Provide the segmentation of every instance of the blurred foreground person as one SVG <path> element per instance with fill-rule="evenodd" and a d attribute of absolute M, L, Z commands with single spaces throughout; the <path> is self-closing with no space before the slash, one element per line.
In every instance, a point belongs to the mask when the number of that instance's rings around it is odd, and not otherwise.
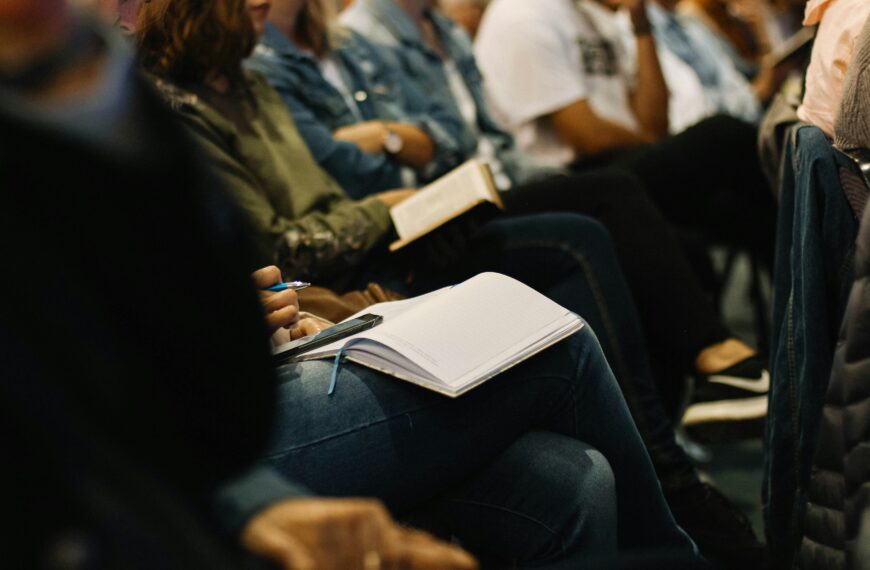
<path fill-rule="evenodd" d="M 204 192 L 207 180 L 167 113 L 137 81 L 124 49 L 77 22 L 63 0 L 5 0 L 0 6 L 0 184 L 10 198 L 0 213 L 0 251 L 10 278 L 1 284 L 0 437 L 7 458 L 0 479 L 5 510 L 14 520 L 0 539 L 0 558 L 4 567 L 62 569 L 263 568 L 243 549 L 233 521 L 250 520 L 243 533 L 248 545 L 261 551 L 280 550 L 284 566 L 296 568 L 361 567 L 364 557 L 382 567 L 427 567 L 474 568 L 469 556 L 394 525 L 378 503 L 369 501 L 283 500 L 310 494 L 264 469 L 248 470 L 271 432 L 275 391 L 261 310 L 249 279 L 247 242 L 235 212 L 218 192 Z"/>

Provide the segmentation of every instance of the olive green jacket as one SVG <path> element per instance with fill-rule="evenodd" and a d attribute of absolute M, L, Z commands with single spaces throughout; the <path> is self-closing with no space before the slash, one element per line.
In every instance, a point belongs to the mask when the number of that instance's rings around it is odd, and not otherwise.
<path fill-rule="evenodd" d="M 371 250 L 383 244 L 392 230 L 389 208 L 376 198 L 355 201 L 347 197 L 335 181 L 317 165 L 301 137 L 282 100 L 259 74 L 248 72 L 246 76 L 246 84 L 227 94 L 220 94 L 204 85 L 180 86 L 155 77 L 151 79 L 204 151 L 212 169 L 249 217 L 256 231 L 263 264 L 276 263 L 288 277 L 328 281 L 360 264 Z"/>

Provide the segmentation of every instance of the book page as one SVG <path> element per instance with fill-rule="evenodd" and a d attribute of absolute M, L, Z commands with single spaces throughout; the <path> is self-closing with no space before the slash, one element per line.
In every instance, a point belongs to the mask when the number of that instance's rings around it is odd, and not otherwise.
<path fill-rule="evenodd" d="M 539 342 L 542 331 L 562 322 L 566 314 L 576 318 L 566 309 L 516 280 L 494 273 L 484 273 L 468 280 L 400 315 L 388 323 L 366 332 L 365 337 L 389 346 L 447 385 L 456 385 L 465 375 L 486 363 L 497 361 L 507 352 Z"/>
<path fill-rule="evenodd" d="M 359 317 L 366 314 L 375 314 L 383 317 L 383 323 L 375 328 L 382 326 L 414 307 L 447 292 L 452 287 L 445 287 L 426 294 L 411 298 L 402 300 L 378 303 L 365 308 L 340 322 L 345 322 Z M 341 339 L 301 355 L 302 359 L 321 358 L 325 355 L 333 355 L 349 341 L 355 339 L 364 338 L 374 329 L 370 329 Z"/>
<path fill-rule="evenodd" d="M 467 210 L 472 206 L 483 201 L 492 201 L 489 178 L 485 170 L 486 166 L 476 160 L 470 160 L 422 189 L 398 205 L 393 207 L 390 212 L 397 232 L 400 239 L 405 239 L 446 221 Z"/>

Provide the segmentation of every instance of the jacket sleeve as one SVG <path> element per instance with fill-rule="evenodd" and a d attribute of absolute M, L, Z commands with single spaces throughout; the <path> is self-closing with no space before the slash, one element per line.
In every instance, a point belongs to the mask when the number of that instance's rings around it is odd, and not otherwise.
<path fill-rule="evenodd" d="M 246 214 L 257 231 L 256 239 L 263 261 L 277 264 L 286 273 L 293 276 L 324 279 L 337 274 L 360 261 L 371 250 L 381 243 L 392 229 L 388 206 L 373 197 L 356 202 L 338 193 L 327 192 L 308 214 L 292 219 L 284 217 L 276 212 L 264 190 L 247 168 L 229 153 L 219 134 L 202 121 L 189 115 L 183 115 L 183 122 L 199 145 L 214 173 Z"/>
<path fill-rule="evenodd" d="M 233 535 L 239 534 L 250 519 L 260 511 L 274 504 L 288 499 L 308 497 L 314 495 L 308 489 L 288 481 L 270 468 L 261 466 L 252 468 L 234 479 L 226 482 L 215 492 L 212 502 L 218 520 L 225 531 Z"/>
<path fill-rule="evenodd" d="M 353 143 L 336 139 L 328 126 L 318 119 L 314 113 L 294 95 L 294 83 L 287 78 L 282 70 L 253 61 L 251 66 L 265 75 L 269 83 L 280 96 L 292 116 L 297 128 L 317 163 L 333 177 L 350 197 L 357 199 L 379 192 L 402 187 L 402 166 L 384 154 L 374 154 L 366 153 Z"/>
<path fill-rule="evenodd" d="M 423 181 L 430 181 L 447 172 L 475 153 L 476 147 L 476 140 L 463 136 L 465 126 L 461 117 L 454 110 L 421 91 L 413 81 L 406 77 L 398 65 L 390 65 L 385 58 L 387 47 L 377 46 L 355 33 L 355 40 L 364 44 L 383 74 L 383 81 L 389 84 L 404 112 L 408 114 L 408 121 L 425 131 L 432 139 L 436 148 L 434 158 L 418 172 Z"/>

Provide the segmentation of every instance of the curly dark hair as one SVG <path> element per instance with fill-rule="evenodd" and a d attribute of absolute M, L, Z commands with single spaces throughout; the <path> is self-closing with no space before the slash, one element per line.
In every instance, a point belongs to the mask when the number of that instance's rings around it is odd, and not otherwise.
<path fill-rule="evenodd" d="M 247 9 L 245 0 L 149 0 L 140 6 L 137 31 L 135 35 L 140 63 L 145 70 L 167 79 L 184 82 L 202 82 L 209 74 L 216 73 L 235 79 L 241 76 L 241 63 L 252 51 L 256 43 L 256 34 Z"/>

